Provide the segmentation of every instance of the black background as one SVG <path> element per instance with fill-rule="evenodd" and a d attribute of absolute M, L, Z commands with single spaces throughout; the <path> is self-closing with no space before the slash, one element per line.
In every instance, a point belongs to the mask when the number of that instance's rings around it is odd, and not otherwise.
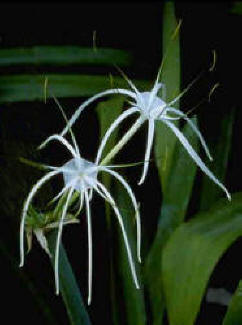
<path fill-rule="evenodd" d="M 93 41 L 93 31 L 97 31 L 97 47 L 110 47 L 130 50 L 134 57 L 133 67 L 125 72 L 132 78 L 154 79 L 161 60 L 162 28 L 162 3 L 156 2 L 126 3 L 62 3 L 16 3 L 0 5 L 0 48 L 39 45 L 76 45 L 92 47 Z M 229 14 L 230 3 L 177 3 L 177 17 L 183 19 L 181 34 L 182 76 L 182 86 L 187 85 L 200 71 L 207 71 L 212 62 L 212 50 L 216 50 L 218 58 L 215 70 L 211 73 L 206 72 L 198 85 L 184 98 L 183 103 L 185 111 L 196 104 L 207 95 L 209 88 L 218 81 L 220 85 L 211 102 L 201 105 L 197 111 L 200 117 L 201 130 L 211 142 L 216 135 L 216 121 L 234 106 L 236 113 L 233 134 L 233 140 L 226 183 L 231 192 L 241 191 L 241 157 L 240 153 L 241 143 L 241 58 L 240 39 L 242 24 L 242 17 Z M 0 132 L 12 140 L 39 143 L 49 134 L 61 129 L 63 121 L 56 116 L 56 111 L 50 109 L 52 104 L 34 103 L 25 103 L 0 106 L 0 115 L 8 122 Z M 16 316 L 19 323 L 30 324 L 48 324 L 37 306 L 23 280 L 15 276 L 14 270 L 6 255 L 1 255 L 1 305 L 3 309 L 1 317 L 6 316 L 10 325 Z M 94 297 L 90 312 L 94 324 L 111 324 L 110 315 L 110 303 L 107 292 L 103 292 L 103 282 L 108 280 L 108 263 L 105 259 L 106 243 L 99 231 L 94 231 L 95 245 L 99 248 L 95 258 L 94 278 Z M 37 287 L 45 287 L 45 299 L 51 302 L 50 306 L 59 324 L 68 324 L 68 320 L 60 298 L 54 296 L 53 274 L 48 260 L 36 244 L 27 259 L 25 268 L 28 275 L 37 283 Z M 241 276 L 242 269 L 237 265 L 241 246 L 239 241 L 227 253 L 216 269 L 211 280 L 211 286 L 225 286 L 232 292 Z M 85 232 L 85 222 L 82 218 L 80 229 L 73 230 L 75 235 L 66 234 L 67 251 L 73 265 L 83 292 L 86 293 L 86 246 L 81 248 L 81 243 L 86 241 Z M 84 116 L 83 131 L 79 140 L 83 145 L 88 139 L 89 147 L 85 149 L 85 156 L 89 159 L 94 157 L 97 140 L 97 132 L 92 132 L 90 125 L 98 126 L 95 114 Z M 226 308 L 208 305 L 204 303 L 198 324 L 220 324 Z M 17 226 L 8 228 L 10 222 L 5 215 L 1 215 L 2 221 L 1 237 L 10 243 L 9 253 L 18 256 L 18 240 L 16 234 L 11 233 L 12 229 L 18 231 Z M 126 147 L 131 161 L 142 160 L 144 148 L 139 145 L 138 140 L 134 138 L 134 145 Z M 38 73 L 44 71 L 52 71 L 51 68 L 26 67 L 2 69 L 1 73 Z M 91 66 L 84 69 L 69 67 L 56 69 L 55 72 L 84 72 L 94 73 L 115 71 L 111 68 L 97 71 Z M 137 189 L 139 197 L 149 202 L 159 203 L 160 194 L 147 195 L 147 192 Z M 61 103 L 69 109 L 68 115 L 79 105 L 80 99 L 64 99 Z M 159 187 L 156 179 L 157 173 L 153 164 L 150 173 L 150 179 L 146 182 L 147 189 L 151 184 Z M 150 242 L 153 235 L 152 231 L 155 221 L 155 217 L 146 221 L 150 234 Z M 101 220 L 94 220 L 96 228 L 104 232 L 105 226 Z M 50 160 L 61 159 L 62 151 L 57 151 Z M 196 211 L 196 202 L 191 202 L 190 215 Z M 159 212 L 159 208 L 153 208 L 154 216 Z M 138 170 L 132 176 L 137 180 Z M 79 238 L 77 242 L 73 242 L 72 238 Z"/>

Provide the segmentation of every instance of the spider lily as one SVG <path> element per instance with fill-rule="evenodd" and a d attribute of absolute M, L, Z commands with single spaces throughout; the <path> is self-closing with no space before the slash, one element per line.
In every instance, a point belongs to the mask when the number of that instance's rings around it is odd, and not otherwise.
<path fill-rule="evenodd" d="M 154 140 L 155 124 L 158 121 L 164 123 L 175 135 L 184 147 L 190 156 L 206 175 L 226 193 L 228 199 L 230 200 L 231 198 L 230 194 L 225 187 L 207 167 L 179 129 L 173 122 L 175 120 L 183 119 L 187 122 L 198 137 L 205 152 L 209 159 L 212 160 L 210 152 L 202 135 L 196 125 L 181 111 L 173 107 L 174 105 L 194 83 L 198 79 L 196 79 L 175 98 L 171 101 L 167 103 L 166 100 L 166 89 L 164 84 L 158 82 L 160 74 L 160 70 L 159 72 L 152 90 L 148 92 L 140 92 L 132 82 L 125 76 L 126 79 L 130 86 L 131 90 L 129 91 L 123 89 L 109 90 L 98 95 L 96 95 L 96 98 L 108 94 L 120 93 L 130 97 L 131 101 L 129 102 L 131 107 L 124 111 L 111 125 L 104 136 L 98 151 L 96 163 L 99 163 L 103 150 L 108 139 L 119 124 L 131 115 L 138 113 L 140 115 L 135 122 L 123 137 L 101 162 L 101 165 L 109 162 L 122 148 L 138 130 L 144 122 L 148 121 L 148 134 L 142 175 L 139 181 L 139 185 L 143 183 L 147 174 L 149 165 L 149 161 Z M 75 112 L 70 120 L 71 125 L 75 122 L 87 102 L 85 103 Z M 158 92 L 162 87 L 162 98 L 158 97 Z M 95 96 L 88 101 L 95 100 Z M 66 133 L 64 129 L 62 133 Z"/>
<path fill-rule="evenodd" d="M 140 247 L 141 235 L 139 208 L 132 190 L 123 177 L 113 170 L 114 166 L 103 166 L 93 163 L 82 158 L 73 133 L 71 131 L 73 145 L 68 142 L 65 138 L 59 135 L 53 135 L 48 138 L 41 144 L 39 148 L 43 148 L 48 143 L 53 140 L 61 142 L 71 154 L 72 158 L 61 167 L 45 166 L 49 172 L 40 179 L 33 187 L 26 199 L 23 209 L 20 230 L 20 253 L 21 259 L 20 266 L 24 265 L 24 230 L 26 217 L 31 203 L 35 195 L 42 186 L 53 177 L 62 174 L 64 181 L 64 187 L 51 202 L 64 200 L 64 204 L 58 226 L 58 231 L 55 252 L 55 277 L 56 293 L 59 294 L 59 250 L 64 222 L 68 209 L 75 195 L 79 200 L 79 212 L 85 202 L 88 230 L 88 274 L 88 304 L 91 304 L 92 290 L 92 230 L 90 204 L 92 191 L 96 192 L 100 196 L 111 205 L 120 225 L 127 253 L 132 275 L 136 288 L 139 288 L 139 285 L 131 251 L 121 214 L 112 196 L 106 187 L 97 179 L 100 172 L 105 172 L 109 174 L 119 181 L 124 187 L 128 193 L 134 207 L 137 226 L 137 255 L 140 262 Z"/>

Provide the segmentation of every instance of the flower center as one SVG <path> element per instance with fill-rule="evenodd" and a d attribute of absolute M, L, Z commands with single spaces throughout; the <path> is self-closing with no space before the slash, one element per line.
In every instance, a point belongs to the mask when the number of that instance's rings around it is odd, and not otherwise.
<path fill-rule="evenodd" d="M 92 188 L 95 183 L 97 179 L 97 168 L 95 164 L 84 159 L 80 158 L 74 158 L 70 160 L 63 166 L 66 169 L 63 173 L 63 177 L 65 185 L 70 184 L 76 190 L 80 192 Z"/>
<path fill-rule="evenodd" d="M 159 115 L 165 113 L 164 106 L 165 108 L 166 104 L 162 99 L 155 95 L 152 99 L 151 96 L 151 92 L 142 92 L 138 98 L 137 99 L 137 106 L 139 110 L 140 108 L 141 113 L 145 115 L 145 117 L 149 119 L 150 118 L 156 119 Z"/>

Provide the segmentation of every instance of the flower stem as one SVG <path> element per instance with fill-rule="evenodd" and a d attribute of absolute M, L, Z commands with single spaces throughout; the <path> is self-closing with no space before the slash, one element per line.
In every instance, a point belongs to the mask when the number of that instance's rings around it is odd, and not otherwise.
<path fill-rule="evenodd" d="M 109 163 L 111 159 L 115 157 L 115 156 L 123 147 L 131 138 L 133 136 L 143 123 L 145 121 L 143 117 L 139 117 L 133 125 L 128 131 L 113 148 L 101 162 L 100 165 L 105 165 Z"/>

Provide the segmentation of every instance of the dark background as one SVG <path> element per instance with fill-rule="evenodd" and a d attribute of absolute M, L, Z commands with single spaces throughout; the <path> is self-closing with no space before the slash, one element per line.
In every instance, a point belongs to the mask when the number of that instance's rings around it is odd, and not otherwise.
<path fill-rule="evenodd" d="M 134 60 L 131 69 L 125 70 L 130 78 L 154 79 L 161 60 L 162 30 L 162 2 L 123 3 L 63 3 L 24 3 L 0 4 L 0 48 L 39 45 L 75 45 L 93 47 L 93 31 L 97 31 L 97 47 L 109 47 L 129 50 L 133 54 Z M 205 71 L 201 80 L 182 101 L 185 112 L 206 97 L 209 90 L 214 83 L 219 82 L 220 86 L 215 92 L 211 102 L 200 105 L 196 112 L 200 118 L 201 131 L 211 143 L 216 137 L 218 119 L 234 107 L 236 111 L 236 115 L 233 132 L 233 140 L 229 162 L 226 184 L 231 192 L 241 191 L 241 157 L 240 153 L 241 129 L 240 125 L 242 120 L 240 99 L 241 89 L 241 59 L 240 38 L 242 23 L 242 17 L 229 14 L 230 4 L 225 2 L 221 3 L 177 3 L 177 17 L 183 19 L 181 31 L 182 81 L 183 88 L 201 71 Z M 1 196 L 1 216 L 2 224 L 0 232 L 2 241 L 7 242 L 8 252 L 1 255 L 1 293 L 2 317 L 6 316 L 9 324 L 13 323 L 16 315 L 19 323 L 32 324 L 48 324 L 37 302 L 30 293 L 41 288 L 43 292 L 42 299 L 50 304 L 50 308 L 59 324 L 68 324 L 68 320 L 60 298 L 54 295 L 53 273 L 48 260 L 36 243 L 33 250 L 26 259 L 25 271 L 19 271 L 11 262 L 8 254 L 18 257 L 18 223 L 22 202 L 17 202 L 12 198 L 11 204 L 15 206 L 11 213 L 6 209 L 9 190 L 7 183 L 2 181 Z M 61 129 L 63 122 L 57 115 L 51 103 L 25 103 L 0 105 L 0 124 L 2 140 L 14 143 L 27 143 L 36 147 L 46 136 Z M 104 237 L 105 225 L 102 220 L 94 219 L 94 232 L 94 244 L 98 249 L 94 256 L 95 263 L 94 272 L 94 296 L 93 303 L 89 310 L 94 324 L 111 324 L 108 291 L 103 291 L 103 283 L 108 280 L 108 261 L 104 258 L 107 241 Z M 66 233 L 64 238 L 67 248 L 68 255 L 72 263 L 85 299 L 86 289 L 86 233 L 85 220 L 81 219 L 80 229 L 73 229 L 73 233 Z M 237 263 L 241 246 L 239 241 L 227 253 L 216 269 L 211 280 L 211 286 L 225 287 L 233 292 L 242 274 L 242 270 Z M 97 121 L 94 113 L 84 114 L 81 126 L 83 131 L 78 140 L 82 144 L 89 143 L 89 147 L 83 149 L 87 159 L 93 159 L 98 141 L 97 133 L 91 131 L 90 125 L 97 127 Z M 145 190 L 135 189 L 139 198 L 144 200 L 144 213 L 148 212 L 148 202 L 154 203 L 153 213 L 154 217 L 145 221 L 150 234 L 147 245 L 152 241 L 153 229 L 159 209 L 160 193 L 150 195 Z M 220 324 L 226 308 L 208 305 L 204 303 L 198 324 Z M 115 73 L 113 68 L 96 69 L 92 67 L 79 68 L 70 67 L 55 69 L 55 72 L 100 73 Z M 35 73 L 54 71 L 49 67 L 23 67 L 2 69 L 1 73 Z M 132 145 L 126 146 L 130 161 L 142 160 L 144 147 L 140 146 L 136 137 Z M 69 116 L 80 103 L 80 99 L 66 99 L 61 101 L 64 107 L 68 109 Z M 156 170 L 153 163 L 146 185 L 146 189 L 151 185 L 159 187 Z M 41 156 L 50 155 L 50 162 L 63 159 L 61 148 L 56 151 L 52 147 Z M 207 72 L 212 63 L 212 52 L 215 48 L 218 57 L 215 70 L 211 73 Z M 36 288 L 27 288 L 24 273 L 36 283 Z M 7 166 L 13 175 L 18 167 L 14 163 L 9 167 L 4 156 L 2 166 Z M 197 206 L 194 198 L 190 206 L 189 216 L 196 212 Z M 128 175 L 137 180 L 140 169 Z M 27 188 L 22 189 L 22 198 L 27 194 Z M 0 175 L 3 180 L 4 167 Z M 98 199 L 95 206 L 101 206 Z M 78 242 L 74 242 L 72 238 L 78 238 Z M 142 130 L 140 136 L 146 136 Z M 16 177 L 16 183 L 21 181 Z M 199 173 L 197 182 L 199 186 Z"/>

